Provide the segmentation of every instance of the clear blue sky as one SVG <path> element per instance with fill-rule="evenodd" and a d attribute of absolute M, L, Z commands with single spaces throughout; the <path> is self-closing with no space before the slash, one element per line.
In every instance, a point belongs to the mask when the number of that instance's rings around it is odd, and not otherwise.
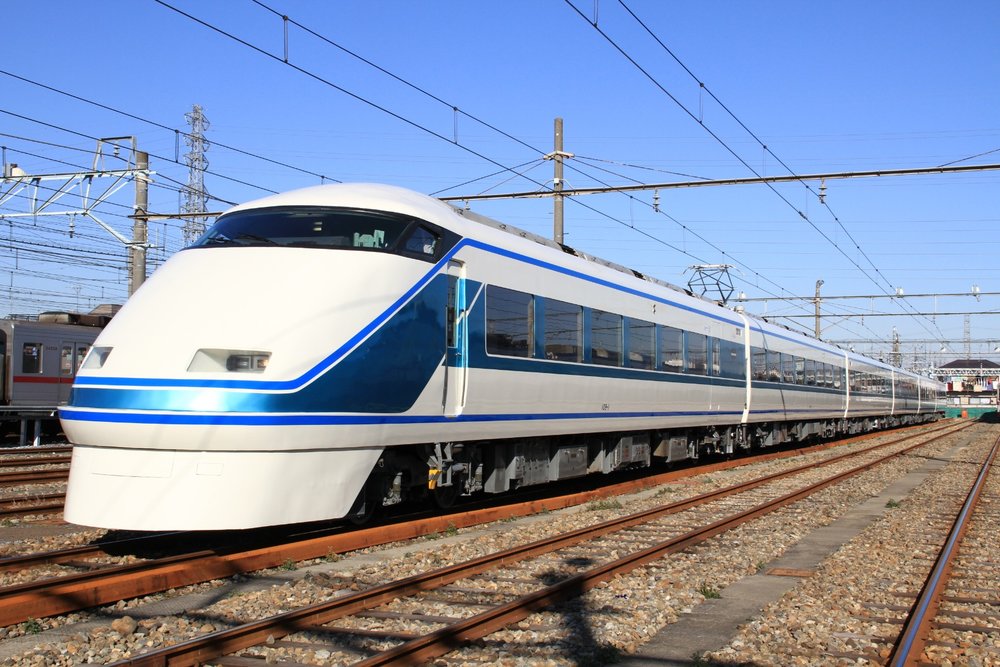
<path fill-rule="evenodd" d="M 740 177 L 788 173 L 627 12 L 629 8 L 738 119 L 796 174 L 935 166 L 986 153 L 961 164 L 1000 163 L 1000 2 L 756 2 L 574 1 L 584 18 L 563 0 L 266 2 L 277 14 L 250 0 L 168 3 L 272 55 L 262 53 L 151 0 L 111 2 L 8 3 L 4 9 L 0 96 L 0 145 L 28 173 L 52 173 L 91 163 L 92 137 L 134 135 L 159 175 L 149 197 L 152 211 L 178 211 L 176 181 L 187 182 L 186 167 L 173 162 L 177 150 L 175 133 L 43 89 L 12 74 L 183 132 L 191 105 L 201 104 L 210 122 L 207 185 L 210 194 L 230 203 L 319 182 L 319 177 L 222 148 L 219 143 L 342 181 L 385 182 L 443 195 L 534 190 L 552 178 L 552 165 L 539 157 L 552 149 L 553 118 L 565 118 L 565 150 L 577 154 L 565 171 L 568 186 Z M 828 295 L 968 292 L 975 283 L 984 292 L 1000 291 L 1000 172 L 827 181 L 827 208 L 817 201 L 818 183 L 699 188 L 660 191 L 658 214 L 651 194 L 586 196 L 566 203 L 566 243 L 674 283 L 686 284 L 692 263 L 733 263 L 736 288 L 748 297 L 813 294 L 817 278 Z M 0 312 L 31 312 L 123 300 L 127 283 L 121 245 L 93 223 L 78 216 L 70 239 L 68 218 L 8 221 L 0 233 Z M 998 311 L 1000 297 L 909 300 L 908 310 L 887 300 L 825 302 L 824 311 L 901 314 L 825 323 L 824 337 L 836 340 L 890 337 L 895 326 L 907 351 L 938 351 L 940 343 L 905 343 L 919 338 L 953 341 L 948 358 L 964 355 L 962 316 L 912 317 L 904 312 Z M 542 234 L 551 235 L 550 199 L 473 203 L 474 210 Z M 971 330 L 975 357 L 1000 345 L 1000 316 L 972 315 Z M 182 242 L 175 222 L 152 225 L 153 259 L 168 257 Z M 127 187 L 97 214 L 126 235 L 132 190 Z M 811 312 L 811 304 L 751 303 L 749 310 L 773 315 Z M 350 50 L 439 99 L 435 100 L 336 48 Z M 286 65 L 281 13 L 330 42 L 290 25 Z M 25 199 L 3 203 L 0 214 L 26 209 Z M 644 74 L 595 29 L 596 25 L 649 74 Z M 527 169 L 526 178 L 502 171 L 499 165 Z"/>

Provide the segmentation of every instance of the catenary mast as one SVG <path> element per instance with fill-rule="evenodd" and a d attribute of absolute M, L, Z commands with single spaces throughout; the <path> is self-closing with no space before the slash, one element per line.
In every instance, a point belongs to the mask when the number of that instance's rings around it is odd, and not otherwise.
<path fill-rule="evenodd" d="M 205 154 L 210 144 L 206 139 L 204 133 L 211 126 L 200 105 L 194 105 L 192 111 L 185 114 L 185 119 L 191 128 L 184 141 L 191 150 L 183 156 L 189 170 L 188 182 L 183 191 L 182 217 L 185 222 L 183 227 L 184 245 L 188 245 L 201 236 L 205 229 L 204 216 L 184 217 L 184 214 L 205 213 L 208 196 L 204 183 L 204 174 L 209 164 Z"/>

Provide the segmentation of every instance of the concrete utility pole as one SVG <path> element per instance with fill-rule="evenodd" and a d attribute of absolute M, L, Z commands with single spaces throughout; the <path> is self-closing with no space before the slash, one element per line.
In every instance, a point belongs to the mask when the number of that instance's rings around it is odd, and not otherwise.
<path fill-rule="evenodd" d="M 133 240 L 129 247 L 130 253 L 129 297 L 143 284 L 146 277 L 146 254 L 148 230 L 146 214 L 148 213 L 148 178 L 146 174 L 149 164 L 148 153 L 136 150 L 135 153 L 137 174 L 135 181 L 135 195 L 133 233 Z"/>
<path fill-rule="evenodd" d="M 554 129 L 554 190 L 559 193 L 563 190 L 563 118 L 556 118 Z M 564 199 L 561 194 L 556 194 L 554 202 L 554 240 L 562 245 L 564 239 Z"/>
<path fill-rule="evenodd" d="M 561 193 L 564 188 L 563 171 L 563 160 L 575 156 L 563 150 L 563 118 L 556 118 L 554 124 L 554 151 L 544 156 L 544 159 L 551 159 L 554 163 L 554 182 L 553 186 L 554 198 L 554 204 L 553 239 L 560 244 L 564 244 L 564 197 Z"/>
<path fill-rule="evenodd" d="M 822 279 L 816 281 L 814 302 L 815 306 L 815 336 L 817 339 L 821 339 L 821 324 L 820 303 L 821 305 L 820 289 L 824 282 Z"/>

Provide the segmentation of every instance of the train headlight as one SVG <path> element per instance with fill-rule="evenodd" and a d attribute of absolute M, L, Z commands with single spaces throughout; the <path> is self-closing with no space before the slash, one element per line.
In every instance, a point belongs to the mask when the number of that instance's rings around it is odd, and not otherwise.
<path fill-rule="evenodd" d="M 226 363 L 226 369 L 229 371 L 242 372 L 263 372 L 267 367 L 270 354 L 257 352 L 253 353 L 235 353 L 228 356 Z"/>
<path fill-rule="evenodd" d="M 200 372 L 244 372 L 259 373 L 265 371 L 268 365 L 271 352 L 266 351 L 252 350 L 200 349 L 195 353 L 187 371 Z"/>

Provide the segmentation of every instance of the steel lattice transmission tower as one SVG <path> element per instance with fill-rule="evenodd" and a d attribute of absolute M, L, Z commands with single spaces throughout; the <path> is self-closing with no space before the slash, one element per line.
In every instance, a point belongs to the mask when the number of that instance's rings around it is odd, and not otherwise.
<path fill-rule="evenodd" d="M 200 105 L 194 105 L 192 111 L 184 115 L 191 131 L 185 136 L 185 143 L 191 150 L 183 156 L 189 170 L 188 182 L 183 191 L 182 218 L 185 222 L 183 228 L 184 244 L 188 245 L 198 239 L 205 230 L 204 216 L 185 217 L 183 214 L 205 213 L 208 196 L 204 183 L 204 174 L 209 164 L 205 154 L 210 145 L 203 133 L 211 126 Z"/>

